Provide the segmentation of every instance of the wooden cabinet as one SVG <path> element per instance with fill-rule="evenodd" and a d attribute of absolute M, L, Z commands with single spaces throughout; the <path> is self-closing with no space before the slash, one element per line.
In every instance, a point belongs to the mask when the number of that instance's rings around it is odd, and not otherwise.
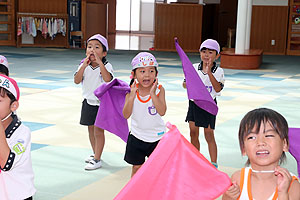
<path fill-rule="evenodd" d="M 158 51 L 176 51 L 174 41 L 174 37 L 177 37 L 180 44 L 184 51 L 189 52 L 198 52 L 201 43 L 202 25 L 202 20 L 203 6 L 199 4 L 169 4 L 155 3 L 155 30 L 154 49 Z"/>
<path fill-rule="evenodd" d="M 287 53 L 289 55 L 300 55 L 300 0 L 290 0 L 290 5 L 289 24 L 288 34 Z"/>
<path fill-rule="evenodd" d="M 9 45 L 14 46 L 15 44 L 15 1 L 13 0 L 0 0 L 0 45 Z"/>

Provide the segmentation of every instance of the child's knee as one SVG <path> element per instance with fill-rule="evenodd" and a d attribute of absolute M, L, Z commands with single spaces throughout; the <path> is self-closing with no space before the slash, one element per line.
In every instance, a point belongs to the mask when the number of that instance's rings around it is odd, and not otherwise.
<path fill-rule="evenodd" d="M 100 128 L 96 127 L 95 126 L 94 132 L 94 136 L 97 137 L 104 137 L 104 130 Z"/>

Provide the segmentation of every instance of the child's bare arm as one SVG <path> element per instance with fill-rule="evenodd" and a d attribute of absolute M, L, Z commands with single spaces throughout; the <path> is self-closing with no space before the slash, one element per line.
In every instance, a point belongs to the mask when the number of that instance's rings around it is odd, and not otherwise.
<path fill-rule="evenodd" d="M 136 95 L 137 87 L 136 88 L 136 83 L 135 80 L 131 87 L 131 92 L 126 95 L 125 102 L 122 113 L 123 113 L 124 118 L 127 119 L 131 116 L 133 107 L 134 100 Z"/>
<path fill-rule="evenodd" d="M 104 81 L 106 82 L 110 82 L 112 79 L 113 78 L 110 72 L 108 72 L 104 64 L 100 58 L 96 53 L 95 56 L 97 64 L 101 67 L 100 68 L 101 74 Z"/>
<path fill-rule="evenodd" d="M 111 81 L 113 77 L 111 73 L 107 71 L 107 70 L 102 62 L 101 61 L 100 68 L 101 74 L 103 78 L 104 81 L 106 82 L 110 82 Z"/>
<path fill-rule="evenodd" d="M 89 55 L 85 58 L 85 59 L 79 70 L 75 73 L 74 78 L 74 83 L 77 84 L 81 83 L 83 79 L 83 76 L 85 68 L 90 64 Z"/>
<path fill-rule="evenodd" d="M 277 177 L 278 198 L 278 200 L 282 200 L 295 199 L 299 200 L 300 198 L 300 185 L 298 181 L 294 181 L 292 182 L 293 179 L 291 175 L 288 170 L 279 166 L 277 166 L 275 170 L 275 174 Z"/>
<path fill-rule="evenodd" d="M 223 195 L 222 198 L 222 200 L 235 200 L 240 196 L 240 192 L 241 193 L 239 184 L 238 184 L 240 180 L 240 170 L 236 172 L 232 175 L 231 179 L 232 183 L 232 184 Z"/>
<path fill-rule="evenodd" d="M 9 153 L 10 153 L 10 149 L 7 143 L 6 138 L 6 137 L 4 128 L 1 121 L 0 123 L 0 167 L 3 168 L 4 168 L 5 165 L 8 159 Z"/>
<path fill-rule="evenodd" d="M 185 78 L 182 84 L 183 88 L 186 89 L 186 80 Z"/>
<path fill-rule="evenodd" d="M 157 86 L 158 82 L 157 78 L 155 82 L 153 85 L 153 86 L 150 91 L 150 95 L 152 99 L 152 101 L 154 105 L 157 112 L 160 116 L 164 116 L 166 112 L 167 107 L 166 106 L 165 95 L 165 91 L 163 87 L 160 88 L 160 93 L 158 97 L 155 93 Z"/>
<path fill-rule="evenodd" d="M 216 79 L 210 69 L 208 72 L 208 74 L 210 81 L 211 82 L 213 87 L 216 92 L 220 92 L 222 89 L 221 85 Z"/>
<path fill-rule="evenodd" d="M 289 199 L 292 200 L 299 200 L 300 198 L 300 184 L 298 180 L 294 180 L 291 185 L 289 191 Z"/>

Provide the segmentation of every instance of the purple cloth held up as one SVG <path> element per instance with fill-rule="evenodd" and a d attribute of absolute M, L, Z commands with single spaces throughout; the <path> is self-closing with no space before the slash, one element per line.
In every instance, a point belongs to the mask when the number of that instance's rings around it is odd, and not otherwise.
<path fill-rule="evenodd" d="M 296 159 L 297 163 L 298 173 L 298 177 L 300 177 L 300 128 L 289 128 L 289 134 L 288 132 L 289 138 L 289 151 L 294 158 Z"/>
<path fill-rule="evenodd" d="M 112 133 L 120 137 L 123 141 L 127 142 L 129 131 L 128 124 L 122 113 L 123 108 L 125 101 L 125 97 L 128 92 L 130 92 L 130 88 L 128 84 L 123 81 L 118 79 L 114 79 L 114 80 L 108 83 L 103 84 L 97 88 L 94 92 L 95 96 L 100 100 L 100 105 L 95 122 L 95 126 L 99 127 Z"/>
<path fill-rule="evenodd" d="M 217 116 L 218 108 L 216 104 L 212 98 L 206 87 L 203 83 L 201 79 L 198 75 L 196 70 L 195 69 L 187 56 L 178 43 L 177 38 L 175 38 L 175 46 L 179 56 L 182 62 L 183 71 L 185 76 L 186 81 L 186 85 L 188 97 L 191 100 L 195 100 L 193 101 L 197 104 L 196 105 L 210 113 Z"/>

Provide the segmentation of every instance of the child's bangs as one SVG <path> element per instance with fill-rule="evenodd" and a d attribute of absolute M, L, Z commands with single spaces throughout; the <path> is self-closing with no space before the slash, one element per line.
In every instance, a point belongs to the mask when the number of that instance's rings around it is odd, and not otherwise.
<path fill-rule="evenodd" d="M 15 96 L 9 91 L 4 88 L 0 87 L 0 95 L 3 99 L 5 96 L 5 94 L 10 98 L 12 102 L 16 100 Z"/>
<path fill-rule="evenodd" d="M 1 86 L 0 91 L 0 96 L 4 98 L 6 93 L 8 92 L 3 88 Z"/>

